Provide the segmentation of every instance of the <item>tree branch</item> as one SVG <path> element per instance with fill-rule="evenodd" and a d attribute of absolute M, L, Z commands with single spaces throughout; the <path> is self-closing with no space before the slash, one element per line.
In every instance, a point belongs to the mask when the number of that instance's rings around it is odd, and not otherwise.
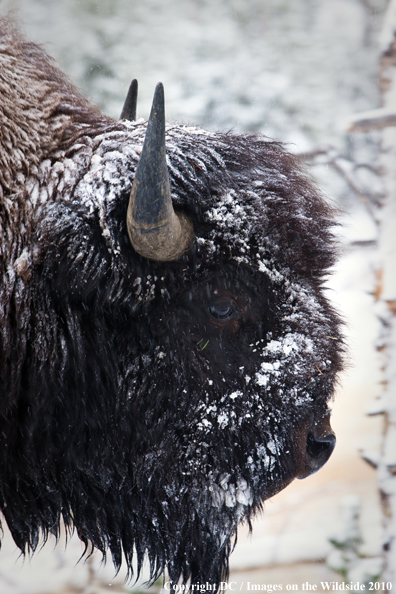
<path fill-rule="evenodd" d="M 387 107 L 371 110 L 351 116 L 346 122 L 345 128 L 350 132 L 369 132 L 367 131 L 382 129 L 391 126 L 396 126 L 396 109 Z"/>

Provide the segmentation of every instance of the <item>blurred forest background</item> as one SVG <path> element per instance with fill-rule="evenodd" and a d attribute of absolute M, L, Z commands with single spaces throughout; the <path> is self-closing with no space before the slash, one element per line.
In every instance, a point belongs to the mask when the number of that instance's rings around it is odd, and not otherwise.
<path fill-rule="evenodd" d="M 101 107 L 104 112 L 118 119 L 132 77 L 139 80 L 138 117 L 148 118 L 155 83 L 162 81 L 165 87 L 167 120 L 198 125 L 210 129 L 262 134 L 287 143 L 290 150 L 301 155 L 325 193 L 341 207 L 343 256 L 329 284 L 329 294 L 344 314 L 350 349 L 350 367 L 342 378 L 333 407 L 333 423 L 338 443 L 335 453 L 322 471 L 305 481 L 298 481 L 265 505 L 265 513 L 254 522 L 252 537 L 243 526 L 231 562 L 231 578 L 239 592 L 249 591 L 248 583 L 293 585 L 293 591 L 300 591 L 304 582 L 317 585 L 317 592 L 323 591 L 322 581 L 378 579 L 384 569 L 382 515 L 376 472 L 383 438 L 383 415 L 367 416 L 367 411 L 381 413 L 374 399 L 381 394 L 383 360 L 378 353 L 378 341 L 383 335 L 384 316 L 378 318 L 378 290 L 380 210 L 386 195 L 382 161 L 383 131 L 374 128 L 361 135 L 347 130 L 352 115 L 379 107 L 382 99 L 378 82 L 383 24 L 389 0 L 136 0 L 0 0 L 0 15 L 11 14 L 29 39 L 42 44 L 85 96 Z M 0 594 L 54 594 L 128 592 L 133 586 L 123 584 L 125 572 L 114 578 L 112 565 L 103 566 L 95 555 L 76 565 L 81 553 L 80 542 L 73 537 L 66 552 L 63 543 L 50 542 L 30 560 L 21 560 L 11 539 L 7 537 L 0 555 Z M 159 591 L 161 585 L 154 585 L 151 590 Z"/>

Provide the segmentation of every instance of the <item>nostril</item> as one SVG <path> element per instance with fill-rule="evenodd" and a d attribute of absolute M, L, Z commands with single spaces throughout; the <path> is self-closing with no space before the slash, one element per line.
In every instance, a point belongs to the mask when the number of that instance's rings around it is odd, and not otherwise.
<path fill-rule="evenodd" d="M 305 430 L 297 436 L 297 441 L 296 445 L 299 456 L 297 460 L 297 470 L 296 477 L 302 479 L 318 471 L 329 459 L 336 445 L 336 437 L 332 430 L 329 420 L 329 414 L 314 422 L 310 421 L 310 426 L 304 428 Z"/>
<path fill-rule="evenodd" d="M 306 450 L 307 454 L 312 460 L 315 466 L 315 470 L 317 470 L 326 463 L 333 451 L 335 447 L 336 442 L 336 438 L 334 434 L 330 433 L 327 435 L 316 437 L 313 433 L 309 433 L 307 437 L 307 441 Z"/>

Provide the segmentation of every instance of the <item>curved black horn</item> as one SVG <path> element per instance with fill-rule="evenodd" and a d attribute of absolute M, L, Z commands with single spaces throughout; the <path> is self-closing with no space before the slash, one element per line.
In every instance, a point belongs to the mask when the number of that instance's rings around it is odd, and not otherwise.
<path fill-rule="evenodd" d="M 133 79 L 130 85 L 127 96 L 125 100 L 120 119 L 125 119 L 131 121 L 135 121 L 136 119 L 137 100 L 138 90 L 138 83 L 137 79 Z"/>
<path fill-rule="evenodd" d="M 152 107 L 140 160 L 137 167 L 129 201 L 127 216 L 127 227 L 131 243 L 135 250 L 144 257 L 154 260 L 169 261 L 178 259 L 191 245 L 193 238 L 193 227 L 188 218 L 181 213 L 175 213 L 172 203 L 168 171 L 166 161 L 165 128 L 164 90 L 161 82 L 156 86 Z"/>

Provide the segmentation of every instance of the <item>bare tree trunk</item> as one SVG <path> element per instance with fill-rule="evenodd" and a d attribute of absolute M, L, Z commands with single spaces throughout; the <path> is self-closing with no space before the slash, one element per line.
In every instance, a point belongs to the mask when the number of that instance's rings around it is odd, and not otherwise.
<path fill-rule="evenodd" d="M 383 358 L 383 381 L 384 388 L 381 398 L 381 405 L 378 410 L 384 414 L 384 419 L 382 448 L 378 466 L 378 477 L 383 513 L 383 544 L 385 567 L 381 581 L 395 583 L 396 571 L 396 127 L 384 127 L 382 132 L 381 153 L 381 167 L 383 171 L 385 196 L 379 214 L 379 250 L 380 262 L 378 272 L 378 284 L 376 294 L 378 302 L 379 314 L 382 325 L 379 345 Z M 396 112 L 396 0 L 390 0 L 381 39 L 380 74 L 380 88 L 382 100 L 382 110 Z"/>
<path fill-rule="evenodd" d="M 382 104 L 379 109 L 359 114 L 349 119 L 349 131 L 364 132 L 375 129 L 382 130 L 380 164 L 384 182 L 384 197 L 376 214 L 379 230 L 379 252 L 378 279 L 375 295 L 377 312 L 381 321 L 381 329 L 378 343 L 378 347 L 382 355 L 383 377 L 383 391 L 372 414 L 384 414 L 382 448 L 377 460 L 367 460 L 378 469 L 378 480 L 383 512 L 383 535 L 384 569 L 381 578 L 389 592 L 395 583 L 396 573 L 396 126 L 396 0 L 390 0 L 384 22 L 380 43 L 379 80 Z"/>
<path fill-rule="evenodd" d="M 382 448 L 378 469 L 378 477 L 384 516 L 384 532 L 383 545 L 385 560 L 384 581 L 394 584 L 396 575 L 396 127 L 385 127 L 382 132 L 381 161 L 384 177 L 385 198 L 380 211 L 380 224 L 379 243 L 380 263 L 377 295 L 380 305 L 380 318 L 382 322 L 382 334 L 380 338 L 383 355 L 384 383 L 384 391 L 381 398 L 384 417 L 384 430 Z M 396 0 L 391 0 L 385 20 L 381 42 L 380 75 L 380 88 L 384 110 L 396 112 Z"/>

